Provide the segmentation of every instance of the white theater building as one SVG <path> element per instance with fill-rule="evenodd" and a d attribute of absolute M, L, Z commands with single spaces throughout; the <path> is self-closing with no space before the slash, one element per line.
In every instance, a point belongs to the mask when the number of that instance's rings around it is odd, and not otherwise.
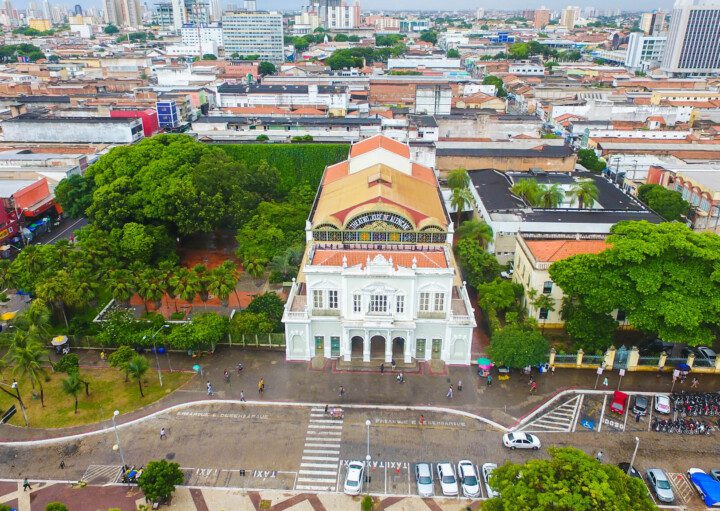
<path fill-rule="evenodd" d="M 309 360 L 314 357 L 339 358 L 345 361 L 389 362 L 393 359 L 407 363 L 435 359 L 455 364 L 470 364 L 474 314 L 452 252 L 452 225 L 442 200 L 433 170 L 411 161 L 409 146 L 380 135 L 353 144 L 348 160 L 326 168 L 306 226 L 307 247 L 298 277 L 291 289 L 283 317 L 287 342 L 287 360 Z"/>

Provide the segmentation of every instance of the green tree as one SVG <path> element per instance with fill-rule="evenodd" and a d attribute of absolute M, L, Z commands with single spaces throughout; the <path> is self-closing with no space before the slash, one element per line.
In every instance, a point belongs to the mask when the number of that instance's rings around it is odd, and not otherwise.
<path fill-rule="evenodd" d="M 200 284 L 196 273 L 184 267 L 180 267 L 175 270 L 169 279 L 169 283 L 173 290 L 173 296 L 181 299 L 191 304 L 200 291 Z M 177 309 L 177 302 L 176 304 L 176 311 Z"/>
<path fill-rule="evenodd" d="M 485 221 L 472 219 L 462 222 L 456 231 L 456 235 L 458 239 L 468 238 L 479 242 L 484 249 L 492 240 L 494 235 L 492 229 Z"/>
<path fill-rule="evenodd" d="M 69 274 L 66 270 L 60 270 L 38 285 L 36 293 L 37 297 L 50 304 L 54 309 L 60 313 L 67 327 L 69 327 L 66 311 L 66 305 L 73 299 L 70 293 L 73 284 Z"/>
<path fill-rule="evenodd" d="M 217 56 L 216 55 L 211 53 L 207 53 L 202 55 L 202 60 L 205 61 L 211 61 L 218 60 Z"/>
<path fill-rule="evenodd" d="M 16 339 L 11 346 L 6 356 L 8 364 L 13 367 L 13 373 L 19 380 L 26 379 L 30 381 L 33 390 L 38 386 L 40 393 L 41 404 L 44 408 L 44 394 L 43 381 L 48 374 L 45 367 L 49 360 L 46 349 L 39 342 L 35 341 L 19 342 L 18 334 L 16 334 Z"/>
<path fill-rule="evenodd" d="M 80 380 L 77 372 L 70 372 L 68 378 L 62 379 L 62 386 L 63 392 L 73 397 L 75 402 L 74 413 L 77 414 L 78 408 L 78 398 L 77 396 L 81 389 L 82 384 Z"/>
<path fill-rule="evenodd" d="M 60 372 L 68 374 L 79 371 L 79 356 L 73 353 L 69 353 L 62 356 L 59 361 L 52 365 L 55 372 Z"/>
<path fill-rule="evenodd" d="M 230 333 L 234 336 L 261 334 L 265 334 L 273 332 L 275 328 L 274 322 L 269 319 L 265 313 L 256 313 L 245 311 L 242 312 L 235 314 L 230 325 Z"/>
<path fill-rule="evenodd" d="M 484 76 L 483 83 L 485 85 L 495 85 L 497 89 L 496 97 L 507 97 L 507 93 L 504 87 L 504 83 L 501 78 L 492 75 Z"/>
<path fill-rule="evenodd" d="M 142 474 L 138 479 L 138 485 L 143 492 L 146 498 L 151 502 L 161 503 L 167 500 L 175 490 L 175 486 L 183 483 L 184 479 L 184 475 L 177 463 L 172 463 L 164 460 L 158 461 L 150 461 L 147 465 Z"/>
<path fill-rule="evenodd" d="M 284 310 L 284 305 L 278 294 L 271 292 L 266 293 L 255 296 L 246 309 L 247 312 L 265 314 L 268 319 L 273 322 L 274 326 L 273 331 L 281 331 L 282 327 L 281 321 Z"/>
<path fill-rule="evenodd" d="M 451 49 L 447 51 L 447 55 L 446 53 L 447 58 L 453 58 L 455 59 L 460 58 L 460 54 L 458 50 L 456 49 Z"/>
<path fill-rule="evenodd" d="M 519 42 L 513 44 L 509 47 L 508 51 L 511 57 L 512 58 L 518 60 L 523 60 L 528 58 L 530 51 L 526 43 Z"/>
<path fill-rule="evenodd" d="M 591 179 L 581 179 L 570 188 L 569 195 L 577 200 L 579 209 L 588 208 L 592 208 L 599 196 L 599 191 L 595 182 Z"/>
<path fill-rule="evenodd" d="M 543 309 L 546 310 L 548 314 L 556 309 L 556 303 L 554 298 L 549 295 L 544 293 L 539 293 L 532 301 L 532 305 L 535 309 L 539 311 Z M 546 318 L 541 320 L 541 327 L 545 324 Z"/>
<path fill-rule="evenodd" d="M 683 199 L 681 194 L 675 190 L 671 190 L 659 185 L 651 184 L 643 184 L 638 189 L 638 198 L 643 202 L 651 209 L 669 221 L 680 221 L 685 217 L 689 215 L 691 210 L 691 205 Z"/>
<path fill-rule="evenodd" d="M 653 224 L 646 222 L 621 222 L 613 227 L 607 240 L 609 248 L 601 253 L 575 256 L 555 262 L 550 268 L 550 278 L 563 289 L 565 294 L 597 313 L 609 313 L 616 309 L 625 311 L 629 323 L 639 330 L 657 335 L 668 342 L 683 342 L 693 345 L 712 343 L 720 326 L 720 317 L 717 313 L 717 298 L 720 294 L 720 285 L 717 280 L 717 255 L 720 251 L 720 237 L 711 233 L 695 233 L 680 222 Z"/>
<path fill-rule="evenodd" d="M 147 359 L 143 355 L 135 354 L 127 364 L 126 369 L 131 378 L 137 380 L 141 396 L 144 397 L 142 385 L 142 380 L 149 367 Z"/>
<path fill-rule="evenodd" d="M 495 257 L 484 250 L 477 241 L 470 238 L 459 239 L 456 245 L 456 250 L 466 281 L 472 286 L 476 288 L 483 283 L 493 281 L 500 274 L 500 266 Z"/>
<path fill-rule="evenodd" d="M 565 195 L 562 188 L 557 183 L 550 186 L 542 186 L 540 189 L 540 193 L 538 199 L 539 205 L 544 208 L 557 208 L 562 202 Z"/>
<path fill-rule="evenodd" d="M 271 75 L 275 74 L 277 71 L 276 67 L 273 63 L 265 61 L 264 61 L 260 63 L 259 68 L 259 72 L 262 76 Z"/>
<path fill-rule="evenodd" d="M 155 303 L 157 307 L 165 293 L 165 288 L 161 272 L 159 270 L 151 268 L 146 268 L 140 273 L 138 278 L 134 284 L 138 294 L 143 300 L 146 313 L 149 313 L 148 302 L 151 301 Z"/>
<path fill-rule="evenodd" d="M 336 36 L 335 34 L 334 41 L 337 42 L 345 42 L 349 41 L 349 36 L 345 34 L 337 34 Z"/>
<path fill-rule="evenodd" d="M 456 222 L 458 226 L 460 223 L 460 219 L 467 207 L 471 207 L 474 203 L 474 198 L 471 191 L 467 188 L 453 188 L 450 204 L 456 210 Z"/>
<path fill-rule="evenodd" d="M 507 280 L 496 279 L 496 280 L 477 286 L 478 295 L 479 297 L 478 302 L 484 311 L 500 311 L 508 309 L 515 305 L 517 301 L 518 294 L 522 292 L 522 286 Z M 520 290 L 518 293 L 518 286 Z"/>
<path fill-rule="evenodd" d="M 514 368 L 519 368 L 544 363 L 548 360 L 549 345 L 546 339 L 536 327 L 528 324 L 519 324 L 509 324 L 502 328 L 493 332 L 488 351 L 496 364 L 502 364 Z"/>
<path fill-rule="evenodd" d="M 437 44 L 438 37 L 437 36 L 437 32 L 436 32 L 432 30 L 421 31 L 420 39 L 421 41 L 428 42 L 434 45 Z"/>
<path fill-rule="evenodd" d="M 537 205 L 539 201 L 542 191 L 536 180 L 523 178 L 514 183 L 510 189 L 512 193 L 526 201 L 530 205 Z"/>
<path fill-rule="evenodd" d="M 553 511 L 558 510 L 591 511 L 599 510 L 614 511 L 651 511 L 656 509 L 642 480 L 630 477 L 613 464 L 603 464 L 574 447 L 549 447 L 550 459 L 533 459 L 521 464 L 507 462 L 494 471 L 490 479 L 491 485 L 500 495 L 483 503 L 483 511 Z"/>
<path fill-rule="evenodd" d="M 111 292 L 113 297 L 120 305 L 127 306 L 135 292 L 135 281 L 131 271 L 124 269 L 119 269 L 115 270 L 111 270 L 106 281 L 106 285 Z"/>
<path fill-rule="evenodd" d="M 269 137 L 267 135 L 263 134 L 256 136 L 256 141 L 262 141 L 260 142 L 268 141 L 269 139 Z"/>
<path fill-rule="evenodd" d="M 84 215 L 92 200 L 92 183 L 83 176 L 78 174 L 74 174 L 68 178 L 62 179 L 58 184 L 55 190 L 55 194 L 56 198 L 62 207 L 64 212 L 73 218 L 78 218 Z"/>
<path fill-rule="evenodd" d="M 448 174 L 447 180 L 447 184 L 450 189 L 463 188 L 467 188 L 470 184 L 471 181 L 468 173 L 466 169 L 461 168 L 451 170 Z"/>
<path fill-rule="evenodd" d="M 602 171 L 607 166 L 604 160 L 599 158 L 593 149 L 579 149 L 578 152 L 578 163 L 587 169 L 593 172 L 597 173 Z"/>
<path fill-rule="evenodd" d="M 134 350 L 129 346 L 125 345 L 121 345 L 113 352 L 108 356 L 108 364 L 112 367 L 122 371 L 125 376 L 125 382 L 129 381 L 129 373 L 128 364 L 136 354 Z"/>
<path fill-rule="evenodd" d="M 68 511 L 68 510 L 67 506 L 60 502 L 49 502 L 45 508 L 45 511 Z"/>
<path fill-rule="evenodd" d="M 103 30 L 104 33 L 110 35 L 115 34 L 119 32 L 119 28 L 112 24 L 108 24 L 110 25 L 105 26 Z"/>
<path fill-rule="evenodd" d="M 607 350 L 613 341 L 613 336 L 617 328 L 617 321 L 607 312 L 597 312 L 589 309 L 578 299 L 573 300 L 566 297 L 563 301 L 561 316 L 565 322 L 565 329 L 572 340 L 575 347 L 580 348 L 590 353 Z"/>
<path fill-rule="evenodd" d="M 225 261 L 210 272 L 210 277 L 208 287 L 209 293 L 219 298 L 224 306 L 228 305 L 229 296 L 234 292 L 237 294 L 236 287 L 238 279 L 237 273 L 237 269 L 231 261 Z"/>

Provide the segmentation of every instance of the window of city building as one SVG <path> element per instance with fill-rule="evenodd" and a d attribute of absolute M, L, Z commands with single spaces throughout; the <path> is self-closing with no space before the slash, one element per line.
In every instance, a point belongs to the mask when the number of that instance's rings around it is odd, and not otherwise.
<path fill-rule="evenodd" d="M 338 307 L 338 291 L 336 290 L 332 290 L 328 291 L 328 308 L 331 309 L 337 309 Z"/>
<path fill-rule="evenodd" d="M 420 292 L 419 310 L 424 312 L 429 311 L 430 303 L 430 293 L 424 292 L 422 292 L 421 294 Z"/>
<path fill-rule="evenodd" d="M 553 282 L 551 281 L 545 281 L 543 285 L 543 293 L 546 294 L 551 294 L 553 285 Z"/>
<path fill-rule="evenodd" d="M 548 318 L 549 310 L 545 308 L 541 308 L 539 311 L 539 319 L 544 320 L 545 320 Z"/>
<path fill-rule="evenodd" d="M 353 312 L 358 313 L 362 312 L 362 298 L 360 294 L 354 294 L 353 297 Z"/>
<path fill-rule="evenodd" d="M 313 293 L 313 307 L 316 309 L 322 309 L 324 304 L 323 295 L 323 291 L 321 290 L 314 290 Z"/>
<path fill-rule="evenodd" d="M 626 312 L 623 310 L 618 310 L 617 313 L 616 318 L 618 322 L 624 322 L 626 319 Z"/>
<path fill-rule="evenodd" d="M 400 314 L 404 313 L 404 298 L 406 298 L 402 295 L 398 295 L 397 297 L 396 295 L 396 313 Z"/>
<path fill-rule="evenodd" d="M 442 293 L 435 293 L 434 300 L 434 310 L 438 312 L 440 312 L 444 311 L 444 299 L 445 295 Z"/>
<path fill-rule="evenodd" d="M 387 305 L 388 301 L 387 299 L 387 295 L 371 295 L 370 302 L 370 312 L 379 313 L 387 313 Z"/>

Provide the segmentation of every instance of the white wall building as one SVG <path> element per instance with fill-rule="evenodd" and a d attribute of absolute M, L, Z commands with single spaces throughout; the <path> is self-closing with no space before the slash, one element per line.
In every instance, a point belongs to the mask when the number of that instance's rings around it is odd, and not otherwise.
<path fill-rule="evenodd" d="M 218 24 L 214 24 L 212 25 L 186 25 L 181 28 L 181 37 L 183 45 L 198 46 L 202 46 L 214 44 L 218 48 L 223 48 L 223 36 L 222 27 Z M 212 52 L 204 52 L 208 53 Z"/>
<path fill-rule="evenodd" d="M 438 84 L 434 85 L 428 84 L 422 84 L 416 86 L 415 113 L 429 115 L 448 115 L 451 113 L 452 98 L 452 90 L 450 86 L 445 84 Z"/>
<path fill-rule="evenodd" d="M 545 76 L 545 70 L 544 66 L 532 64 L 533 63 L 524 63 L 510 64 L 508 71 L 511 74 L 525 76 Z"/>
<path fill-rule="evenodd" d="M 347 87 L 338 86 L 298 85 L 283 85 L 243 84 L 233 85 L 224 83 L 217 87 L 217 104 L 219 108 L 232 107 L 274 106 L 286 107 L 319 106 L 326 108 L 337 115 L 345 115 L 350 103 L 350 95 Z"/>
<path fill-rule="evenodd" d="M 667 36 L 646 36 L 638 32 L 631 32 L 629 39 L 624 65 L 632 70 L 646 71 L 658 67 L 663 59 L 666 47 L 667 40 Z"/>
<path fill-rule="evenodd" d="M 226 54 L 231 55 L 236 52 L 242 56 L 251 55 L 259 55 L 259 59 L 281 64 L 284 60 L 283 29 L 282 14 L 275 12 L 226 12 L 222 20 L 222 38 Z"/>
<path fill-rule="evenodd" d="M 291 289 L 283 317 L 287 340 L 286 357 L 290 360 L 309 360 L 314 357 L 338 358 L 346 362 L 378 364 L 396 359 L 406 364 L 432 359 L 458 364 L 470 364 L 474 312 L 452 256 L 452 224 L 444 207 L 433 170 L 411 161 L 410 147 L 381 135 L 353 144 L 348 160 L 326 168 L 321 186 L 306 227 L 307 243 L 304 265 Z"/>
<path fill-rule="evenodd" d="M 720 2 L 716 0 L 677 0 L 672 11 L 667 43 L 667 48 L 662 64 L 662 70 L 673 76 L 699 76 L 718 75 L 720 71 L 720 46 L 717 41 L 720 33 Z"/>

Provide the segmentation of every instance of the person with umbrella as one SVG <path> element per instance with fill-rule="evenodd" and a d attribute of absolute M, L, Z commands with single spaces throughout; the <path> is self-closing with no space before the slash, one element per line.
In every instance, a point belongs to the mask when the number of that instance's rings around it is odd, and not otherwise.
<path fill-rule="evenodd" d="M 478 376 L 488 377 L 490 370 L 493 366 L 493 364 L 491 360 L 487 358 L 480 358 L 477 360 L 478 366 Z"/>

